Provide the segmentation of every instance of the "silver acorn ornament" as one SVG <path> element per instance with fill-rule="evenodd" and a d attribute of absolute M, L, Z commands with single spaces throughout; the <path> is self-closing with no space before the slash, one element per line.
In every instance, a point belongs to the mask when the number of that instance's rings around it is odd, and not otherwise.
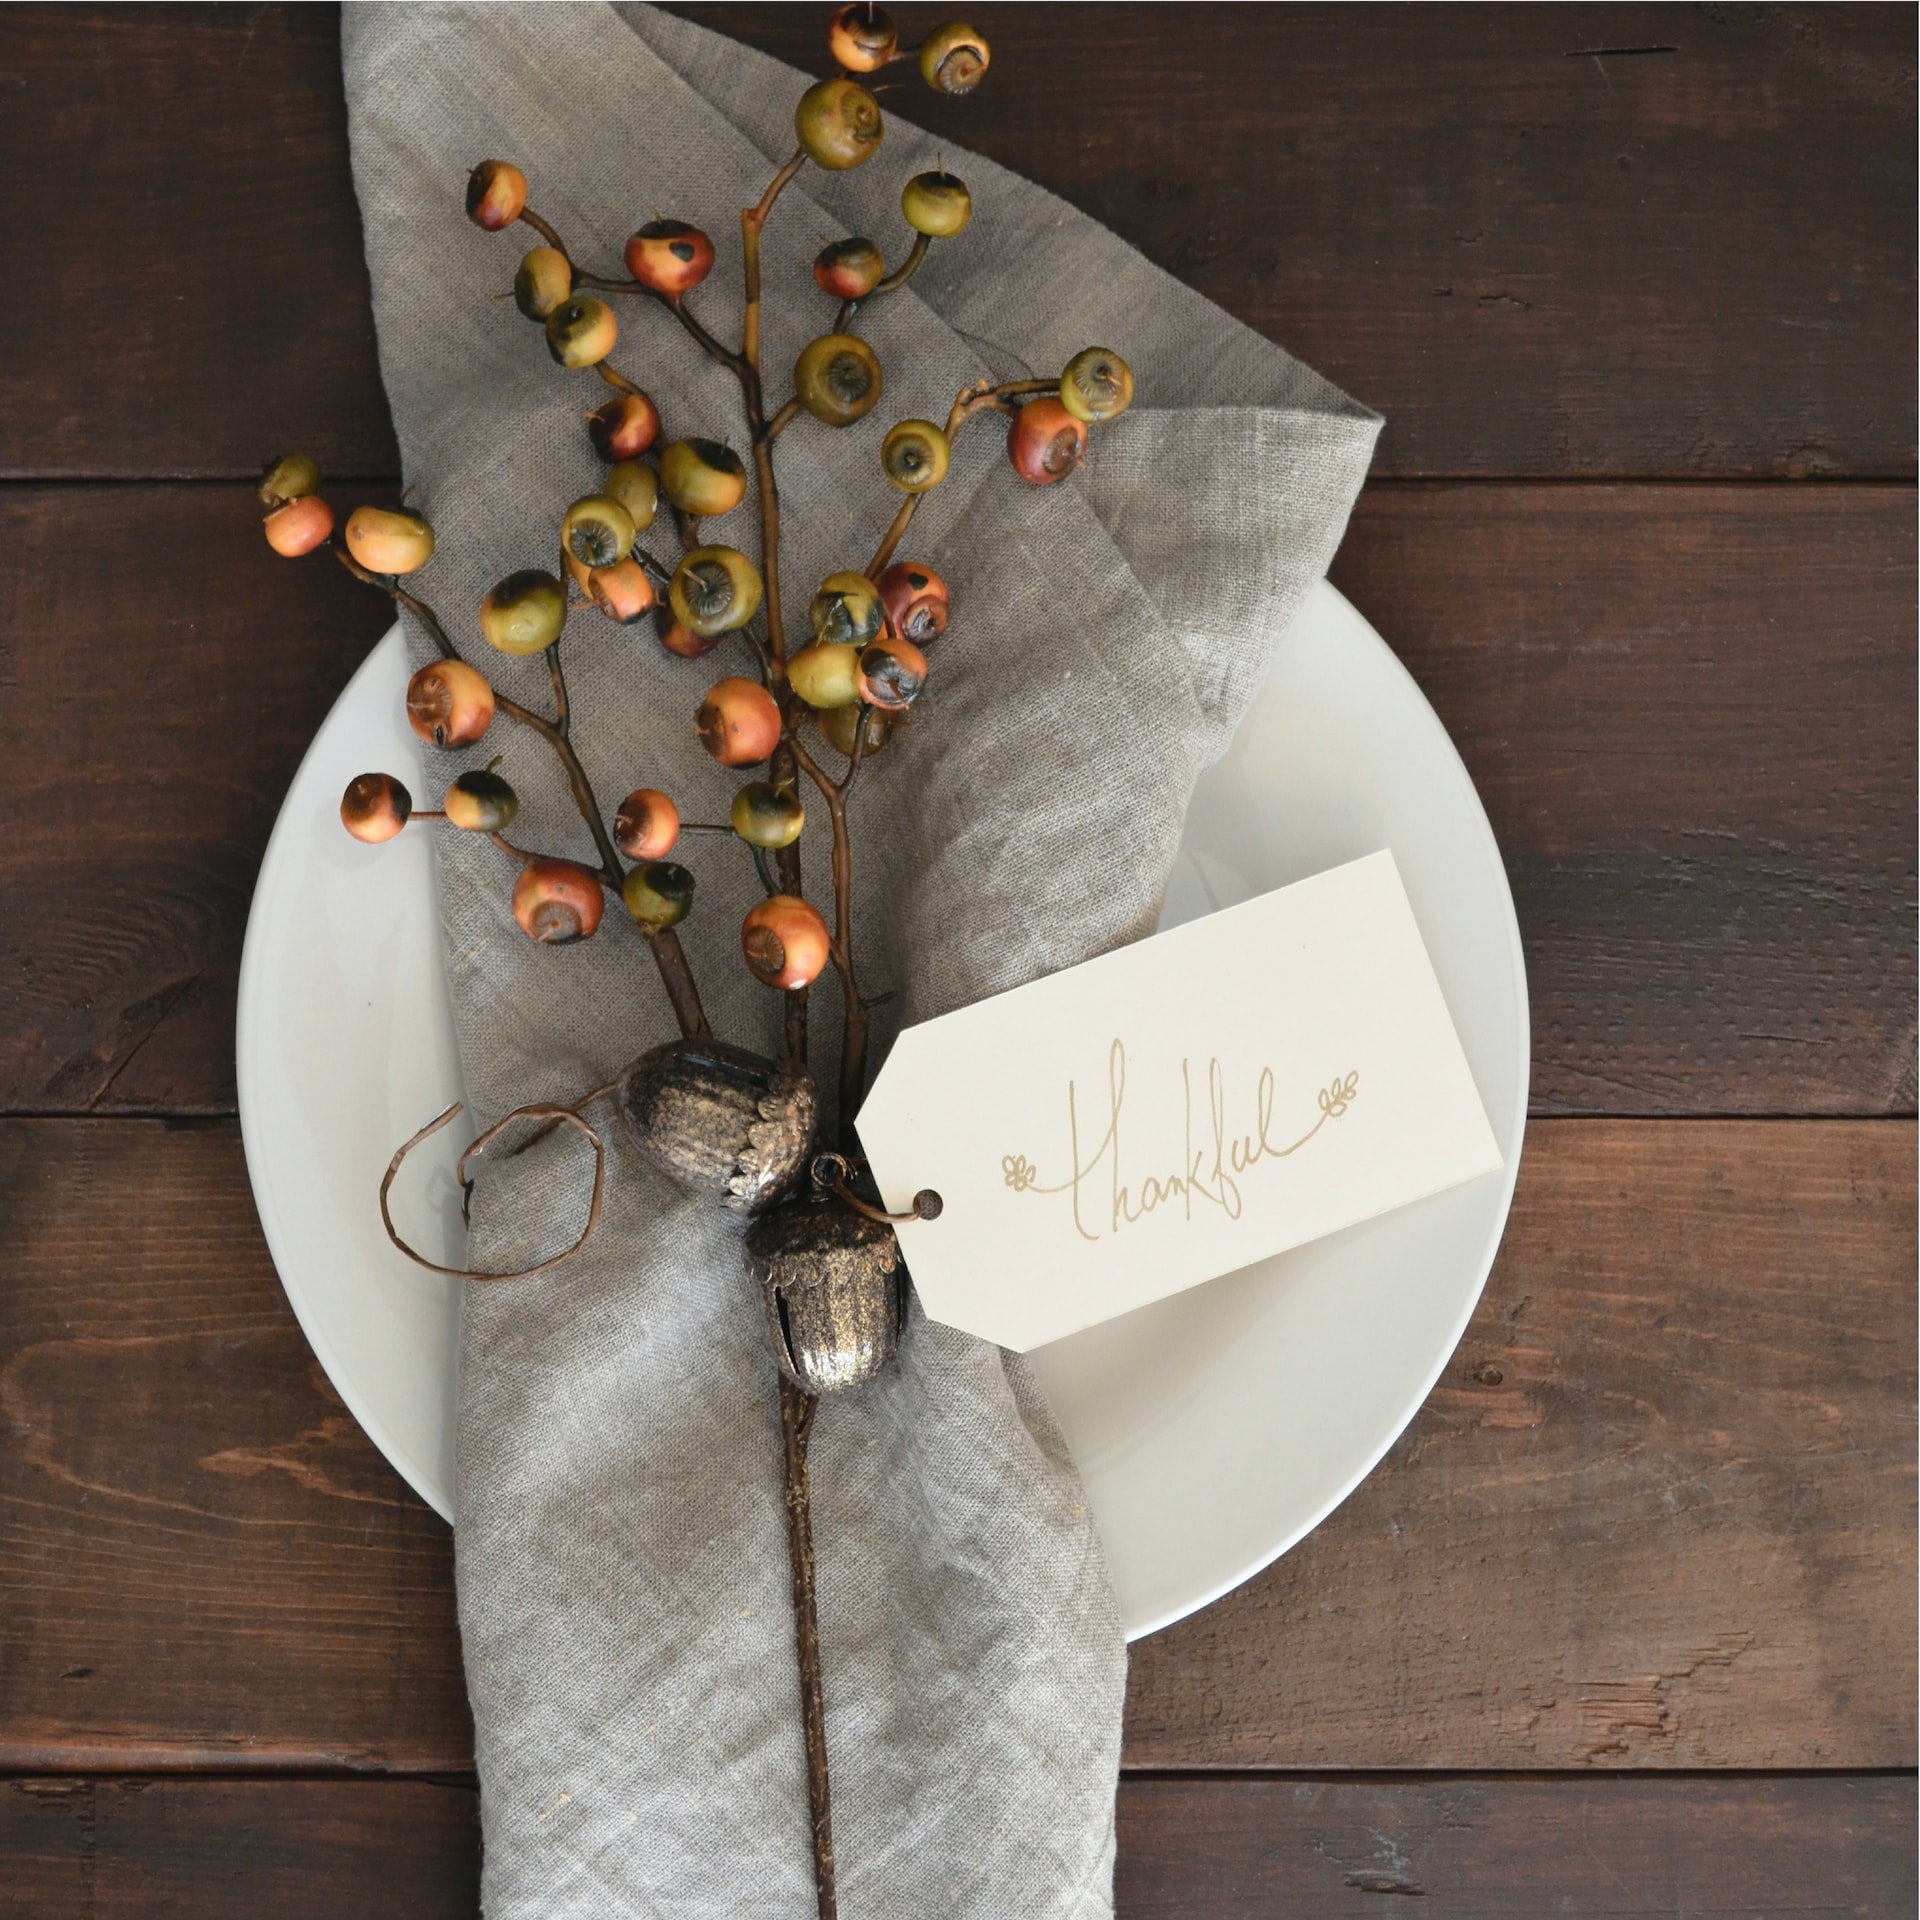
<path fill-rule="evenodd" d="M 883 1370 L 897 1349 L 903 1319 L 906 1274 L 892 1225 L 860 1212 L 832 1193 L 817 1193 L 761 1216 L 747 1231 L 745 1246 L 748 1273 L 761 1288 L 769 1343 L 779 1371 L 808 1394 L 821 1395 L 857 1385 Z"/>
<path fill-rule="evenodd" d="M 642 1154 L 658 1168 L 691 1190 L 714 1194 L 732 1210 L 755 1215 L 792 1192 L 808 1166 L 818 1122 L 817 1090 L 807 1070 L 791 1063 L 776 1063 L 748 1050 L 708 1038 L 679 1040 L 652 1049 L 629 1066 L 619 1084 L 619 1104 Z"/>

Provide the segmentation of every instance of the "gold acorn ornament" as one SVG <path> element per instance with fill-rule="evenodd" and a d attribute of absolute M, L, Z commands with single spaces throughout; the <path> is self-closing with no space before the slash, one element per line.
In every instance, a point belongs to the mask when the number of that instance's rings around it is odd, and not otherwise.
<path fill-rule="evenodd" d="M 745 1049 L 706 1037 L 669 1042 L 639 1057 L 620 1078 L 617 1101 L 637 1146 L 653 1165 L 690 1190 L 712 1194 L 731 1210 L 758 1214 L 787 1196 L 800 1182 L 812 1157 L 819 1118 L 817 1091 L 810 1073 L 790 1062 L 777 1064 Z"/>
<path fill-rule="evenodd" d="M 862 1384 L 884 1369 L 896 1353 L 904 1320 L 906 1272 L 893 1226 L 859 1212 L 835 1195 L 822 1193 L 781 1208 L 756 1221 L 746 1234 L 746 1268 L 761 1290 L 768 1346 L 783 1376 L 809 1395 L 835 1393 Z"/>

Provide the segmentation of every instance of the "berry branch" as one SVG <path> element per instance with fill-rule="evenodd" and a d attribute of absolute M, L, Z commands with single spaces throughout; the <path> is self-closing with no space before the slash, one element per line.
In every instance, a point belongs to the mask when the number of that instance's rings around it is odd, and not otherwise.
<path fill-rule="evenodd" d="M 625 242 L 626 279 L 583 271 L 554 225 L 529 207 L 526 176 L 508 161 L 484 160 L 467 180 L 467 215 L 489 233 L 525 224 L 541 241 L 519 261 L 512 296 L 561 368 L 593 372 L 610 396 L 586 417 L 603 480 L 559 517 L 560 574 L 526 568 L 497 582 L 477 610 L 482 638 L 507 656 L 546 656 L 552 718 L 497 693 L 426 603 L 399 582 L 433 557 L 433 530 L 416 515 L 361 506 L 344 524 L 340 564 L 414 614 L 440 656 L 411 677 L 406 708 L 415 733 L 438 748 L 472 748 L 500 711 L 544 738 L 559 760 L 597 851 L 597 867 L 532 852 L 507 838 L 519 798 L 492 765 L 457 775 L 438 809 L 417 811 L 394 775 L 368 772 L 349 784 L 340 812 L 350 833 L 375 844 L 414 820 L 487 836 L 517 864 L 513 915 L 531 939 L 553 945 L 594 936 L 612 892 L 647 939 L 681 1031 L 572 1107 L 539 1102 L 495 1122 L 461 1160 L 460 1172 L 515 1119 L 576 1127 L 594 1142 L 596 1171 L 586 1226 L 574 1246 L 515 1277 L 546 1272 L 587 1242 L 601 1217 L 605 1142 L 580 1109 L 612 1091 L 635 1148 L 663 1173 L 751 1217 L 743 1245 L 779 1378 L 785 1491 L 818 1915 L 835 1920 L 837 1893 L 807 1457 L 818 1395 L 857 1385 L 887 1364 L 901 1335 L 905 1278 L 894 1222 L 939 1217 L 940 1196 L 917 1194 L 910 1216 L 886 1213 L 856 1145 L 874 999 L 862 994 L 853 943 L 855 868 L 850 802 L 861 773 L 927 689 L 929 648 L 947 631 L 951 596 L 933 567 L 895 558 L 925 496 L 946 478 L 958 433 L 988 412 L 1006 417 L 1008 461 L 1026 483 L 1056 485 L 1081 465 L 1090 428 L 1130 404 L 1134 377 L 1117 353 L 1088 347 L 1054 380 L 976 381 L 957 395 L 945 421 L 898 420 L 879 441 L 879 474 L 904 496 L 867 566 L 829 573 L 807 603 L 805 640 L 789 644 L 776 446 L 803 414 L 834 431 L 856 427 L 882 398 L 880 356 L 850 326 L 865 304 L 908 283 L 939 239 L 957 239 L 973 215 L 968 188 L 942 167 L 907 180 L 900 205 L 914 241 L 892 273 L 870 238 L 835 240 L 815 258 L 814 280 L 836 304 L 833 325 L 798 355 L 790 398 L 767 409 L 762 238 L 780 195 L 808 162 L 832 172 L 866 165 L 880 149 L 885 121 L 865 77 L 907 59 L 937 91 L 967 93 L 988 70 L 987 42 L 964 22 L 949 22 L 906 51 L 880 7 L 858 0 L 834 14 L 828 39 L 841 72 L 806 89 L 794 113 L 797 149 L 740 217 L 744 298 L 738 351 L 718 339 L 688 305 L 716 258 L 708 234 L 680 220 L 653 219 Z M 575 714 L 559 647 L 568 620 L 590 610 L 620 626 L 650 619 L 666 652 L 694 661 L 739 634 L 753 670 L 715 680 L 692 716 L 698 740 L 722 768 L 759 771 L 735 792 L 726 824 L 687 822 L 662 788 L 635 787 L 607 822 L 571 739 Z M 695 904 L 695 874 L 671 858 L 685 836 L 726 832 L 750 848 L 766 888 L 739 928 L 744 964 L 783 997 L 784 1055 L 771 1060 L 713 1036 L 676 930 Z M 652 396 L 611 362 L 621 323 L 603 295 L 643 295 L 666 307 L 700 352 L 736 377 L 748 457 L 717 438 L 668 436 Z M 334 518 L 310 459 L 278 461 L 260 484 L 268 543 L 290 557 L 333 546 Z M 807 1060 L 809 987 L 831 963 L 843 1003 L 836 1115 L 839 1151 L 821 1153 L 822 1102 Z M 799 849 L 807 821 L 802 772 L 828 817 L 832 924 L 805 895 Z M 759 528 L 758 560 L 706 532 L 745 502 L 750 462 Z M 381 1186 L 380 1205 L 395 1246 L 427 1265 L 392 1229 L 387 1196 L 412 1148 L 452 1120 L 450 1110 L 400 1148 Z M 641 543 L 665 505 L 683 550 L 670 568 Z"/>

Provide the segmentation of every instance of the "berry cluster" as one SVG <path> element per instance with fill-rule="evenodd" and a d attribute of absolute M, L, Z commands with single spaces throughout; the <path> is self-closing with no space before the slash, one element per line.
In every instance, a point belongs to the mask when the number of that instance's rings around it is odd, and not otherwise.
<path fill-rule="evenodd" d="M 847 995 L 849 1060 L 842 1060 L 842 1136 L 860 1093 L 866 1015 L 847 946 L 844 799 L 862 760 L 880 749 L 929 684 L 928 646 L 947 629 L 951 596 L 931 565 L 892 558 L 920 499 L 946 477 L 959 429 L 985 412 L 1008 415 L 1007 458 L 1024 481 L 1055 485 L 1083 461 L 1090 425 L 1120 414 L 1132 399 L 1133 375 L 1120 355 L 1098 346 L 1077 354 L 1056 380 L 979 384 L 958 396 L 948 420 L 901 419 L 879 439 L 880 471 L 906 498 L 870 563 L 829 574 L 806 607 L 810 638 L 789 652 L 778 588 L 778 496 L 772 448 L 798 413 L 846 429 L 878 405 L 885 381 L 875 349 L 851 329 L 860 307 L 906 282 L 934 242 L 962 234 L 973 214 L 966 185 L 943 169 L 913 176 L 900 196 L 912 249 L 891 276 L 874 241 L 852 236 L 823 248 L 813 268 L 819 286 L 842 303 L 833 325 L 799 354 L 785 406 L 765 405 L 759 351 L 759 233 L 781 188 L 806 161 L 835 170 L 864 165 L 880 149 L 885 123 L 876 97 L 858 78 L 910 57 L 932 87 L 963 94 L 987 72 L 989 47 L 969 25 L 950 22 L 906 55 L 885 12 L 859 3 L 835 14 L 828 39 L 843 73 L 806 90 L 794 115 L 798 150 L 742 223 L 748 273 L 745 337 L 738 353 L 720 344 L 687 304 L 715 263 L 712 238 L 683 220 L 653 219 L 626 241 L 624 280 L 583 271 L 557 232 L 529 206 L 526 174 L 502 159 L 476 165 L 467 181 L 466 212 L 486 231 L 527 224 L 541 237 L 515 271 L 513 297 L 561 367 L 592 370 L 613 392 L 585 418 L 590 443 L 608 466 L 598 491 L 569 505 L 560 518 L 557 568 L 511 572 L 482 598 L 477 623 L 483 640 L 508 656 L 547 656 L 558 710 L 551 721 L 502 698 L 401 581 L 431 560 L 435 535 L 417 514 L 362 505 L 344 525 L 343 564 L 424 616 L 445 657 L 419 670 L 408 689 L 407 714 L 419 737 L 442 749 L 473 747 L 501 711 L 532 724 L 559 748 L 603 856 L 599 867 L 518 849 L 504 838 L 518 807 L 512 788 L 492 770 L 454 780 L 437 812 L 420 812 L 394 775 L 360 775 L 341 802 L 347 831 L 370 843 L 392 838 L 413 818 L 490 836 L 522 864 L 513 892 L 515 918 L 532 939 L 555 943 L 590 937 L 602 923 L 602 892 L 616 893 L 664 961 L 685 1029 L 704 1032 L 684 957 L 663 941 L 694 904 L 694 875 L 672 859 L 684 829 L 676 803 L 658 788 L 638 788 L 621 803 L 609 837 L 569 745 L 558 647 L 570 617 L 588 607 L 622 626 L 649 618 L 667 651 L 695 660 L 740 634 L 757 670 L 718 678 L 693 710 L 696 737 L 722 766 L 764 771 L 736 795 L 729 829 L 757 853 L 781 855 L 771 893 L 740 929 L 744 962 L 762 981 L 794 994 L 835 963 Z M 750 454 L 698 434 L 669 438 L 654 399 L 610 363 L 622 330 L 608 295 L 646 296 L 668 308 L 709 355 L 741 377 Z M 261 483 L 269 544 L 291 556 L 332 544 L 335 522 L 312 461 L 298 455 L 276 463 Z M 803 771 L 826 800 L 835 842 L 836 926 L 804 896 L 796 850 L 808 820 L 798 781 Z M 750 462 L 759 486 L 760 558 L 705 533 L 747 500 Z M 669 566 L 645 542 L 668 514 L 682 551 Z M 812 744 L 817 736 L 845 765 L 830 775 Z"/>

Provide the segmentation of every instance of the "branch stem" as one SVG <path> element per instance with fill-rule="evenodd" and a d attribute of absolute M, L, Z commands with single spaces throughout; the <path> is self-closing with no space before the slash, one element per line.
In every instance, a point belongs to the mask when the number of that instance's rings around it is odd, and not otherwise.
<path fill-rule="evenodd" d="M 786 1507 L 806 1757 L 818 1920 L 837 1920 L 838 1905 L 811 1518 L 808 1448 L 817 1402 L 782 1375 L 779 1385 Z"/>

